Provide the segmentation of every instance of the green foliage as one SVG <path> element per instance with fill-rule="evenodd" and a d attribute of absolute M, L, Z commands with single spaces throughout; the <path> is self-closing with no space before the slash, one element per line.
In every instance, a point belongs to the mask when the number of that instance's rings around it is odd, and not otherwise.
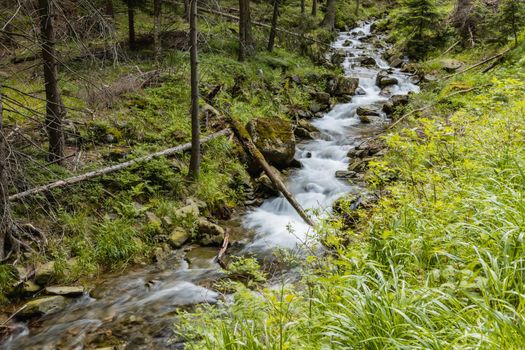
<path fill-rule="evenodd" d="M 515 0 L 504 0 L 499 4 L 500 8 L 499 13 L 496 20 L 496 26 L 501 37 L 505 40 L 510 36 L 512 36 L 517 47 L 518 43 L 518 36 L 523 27 L 525 23 L 525 5 L 523 1 Z"/>
<path fill-rule="evenodd" d="M 437 10 L 435 5 L 434 0 L 406 0 L 402 11 L 397 19 L 397 23 L 401 27 L 405 37 L 405 41 L 406 51 L 409 56 L 416 58 L 422 58 L 428 51 L 432 49 L 433 42 L 436 38 L 437 32 L 436 24 L 440 22 L 440 14 Z"/>
<path fill-rule="evenodd" d="M 11 265 L 5 264 L 0 264 L 0 305 L 5 303 L 9 300 L 6 298 L 6 294 L 11 291 L 11 287 L 14 282 L 16 282 L 16 275 L 14 269 Z"/>

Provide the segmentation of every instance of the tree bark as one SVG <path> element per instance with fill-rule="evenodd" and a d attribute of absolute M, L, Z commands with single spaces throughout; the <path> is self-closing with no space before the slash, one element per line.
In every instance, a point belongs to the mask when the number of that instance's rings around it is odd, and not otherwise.
<path fill-rule="evenodd" d="M 189 172 L 189 177 L 196 180 L 199 176 L 200 168 L 200 134 L 199 111 L 198 69 L 197 35 L 197 0 L 190 0 L 190 41 L 191 48 L 190 52 L 191 68 L 191 107 L 192 145 Z"/>
<path fill-rule="evenodd" d="M 161 32 L 161 18 L 162 4 L 162 0 L 154 0 L 154 43 L 155 59 L 159 59 L 161 52 L 161 40 L 160 36 Z"/>
<path fill-rule="evenodd" d="M 59 91 L 55 48 L 54 47 L 54 33 L 51 12 L 51 3 L 47 0 L 39 0 L 39 11 L 41 31 L 41 42 L 46 98 L 46 118 L 45 122 L 49 143 L 49 147 L 48 160 L 54 163 L 61 164 L 64 157 L 64 139 L 62 121 L 65 115 L 65 109 L 62 103 Z"/>
<path fill-rule="evenodd" d="M 3 96 L 0 90 L 0 261 L 4 260 L 8 238 L 13 224 L 11 216 L 8 194 L 7 162 L 7 145 L 3 127 Z"/>
<path fill-rule="evenodd" d="M 277 24 L 279 13 L 279 0 L 274 0 L 273 9 L 273 13 L 272 17 L 270 33 L 269 32 L 268 51 L 272 52 L 274 47 L 275 41 Z"/>
<path fill-rule="evenodd" d="M 313 0 L 312 4 L 312 8 L 311 15 L 313 16 L 317 16 L 317 0 Z"/>
<path fill-rule="evenodd" d="M 136 43 L 135 26 L 135 22 L 134 18 L 135 12 L 134 6 L 128 3 L 128 9 L 127 7 L 128 17 L 128 34 L 129 46 L 130 50 L 136 50 Z"/>
<path fill-rule="evenodd" d="M 114 10 L 113 1 L 111 0 L 106 0 L 105 3 L 105 15 L 112 20 L 114 20 Z"/>
<path fill-rule="evenodd" d="M 254 48 L 252 35 L 251 30 L 251 21 L 249 0 L 239 0 L 239 61 L 243 61 L 254 53 Z"/>
<path fill-rule="evenodd" d="M 315 224 L 311 218 L 305 213 L 302 207 L 295 198 L 292 193 L 289 192 L 285 185 L 278 176 L 277 177 L 267 162 L 262 154 L 251 140 L 248 132 L 240 122 L 229 117 L 229 122 L 236 136 L 239 140 L 247 153 L 256 160 L 273 183 L 303 220 L 309 225 L 313 227 Z"/>
<path fill-rule="evenodd" d="M 304 15 L 306 10 L 305 9 L 305 0 L 301 0 L 300 4 L 301 10 L 301 14 L 303 14 Z"/>
<path fill-rule="evenodd" d="M 325 16 L 322 22 L 322 25 L 326 27 L 330 30 L 334 30 L 335 29 L 336 9 L 336 0 L 327 0 L 327 4 Z"/>
<path fill-rule="evenodd" d="M 360 0 L 356 0 L 355 12 L 355 16 L 358 17 L 359 15 L 360 4 Z"/>
<path fill-rule="evenodd" d="M 184 0 L 184 18 L 188 23 L 190 20 L 190 4 L 190 0 Z"/>

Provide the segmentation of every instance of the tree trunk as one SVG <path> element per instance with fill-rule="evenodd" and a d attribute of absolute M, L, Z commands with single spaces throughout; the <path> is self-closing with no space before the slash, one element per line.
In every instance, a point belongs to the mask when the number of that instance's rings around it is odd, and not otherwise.
<path fill-rule="evenodd" d="M 312 4 L 312 8 L 311 15 L 313 16 L 317 16 L 317 0 L 313 0 Z"/>
<path fill-rule="evenodd" d="M 114 20 L 114 10 L 113 1 L 111 0 L 106 0 L 105 3 L 105 14 L 109 19 Z"/>
<path fill-rule="evenodd" d="M 251 30 L 251 26 L 250 9 L 249 0 L 239 0 L 239 61 L 243 61 L 254 53 L 254 48 L 252 35 Z"/>
<path fill-rule="evenodd" d="M 39 0 L 39 9 L 41 32 L 41 41 L 43 64 L 46 98 L 46 118 L 45 123 L 49 141 L 49 149 L 48 160 L 54 163 L 61 164 L 64 157 L 64 139 L 62 121 L 65 115 L 65 109 L 62 103 L 59 91 L 57 74 L 56 55 L 54 45 L 54 33 L 51 12 L 51 3 L 47 0 Z"/>
<path fill-rule="evenodd" d="M 190 4 L 190 0 L 184 0 L 184 18 L 188 23 L 190 20 Z"/>
<path fill-rule="evenodd" d="M 161 40 L 160 36 L 161 32 L 161 16 L 162 4 L 162 0 L 154 0 L 154 43 L 155 59 L 159 59 L 161 52 Z"/>
<path fill-rule="evenodd" d="M 327 0 L 327 4 L 325 16 L 322 22 L 322 25 L 326 27 L 330 30 L 334 30 L 335 29 L 336 9 L 336 0 Z"/>
<path fill-rule="evenodd" d="M 198 101 L 199 97 L 198 82 L 197 30 L 197 0 L 190 0 L 190 39 L 191 48 L 190 52 L 191 68 L 191 107 L 192 145 L 189 172 L 189 177 L 193 179 L 198 179 L 200 168 L 200 136 L 199 113 L 199 106 Z"/>
<path fill-rule="evenodd" d="M 274 0 L 273 11 L 271 26 L 269 37 L 268 46 L 268 51 L 271 52 L 273 51 L 275 40 L 277 24 L 279 12 L 279 0 Z"/>
<path fill-rule="evenodd" d="M 135 11 L 132 5 L 128 4 L 128 11 L 127 9 L 128 15 L 128 26 L 129 46 L 130 50 L 136 50 L 136 43 L 135 28 L 135 24 L 134 17 Z"/>
<path fill-rule="evenodd" d="M 303 14 L 304 16 L 305 12 L 305 0 L 301 0 L 300 4 L 301 8 L 301 14 Z"/>
<path fill-rule="evenodd" d="M 2 94 L 0 90 L 0 261 L 4 259 L 7 248 L 7 243 L 11 228 L 13 224 L 10 211 L 8 192 L 7 167 L 7 147 L 5 135 L 3 127 L 3 103 Z"/>
<path fill-rule="evenodd" d="M 355 12 L 355 16 L 357 17 L 359 16 L 360 0 L 356 0 Z"/>

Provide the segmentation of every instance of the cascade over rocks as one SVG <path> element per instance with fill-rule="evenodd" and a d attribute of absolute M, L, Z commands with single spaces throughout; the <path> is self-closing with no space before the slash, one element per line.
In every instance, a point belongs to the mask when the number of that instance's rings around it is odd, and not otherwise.
<path fill-rule="evenodd" d="M 291 165 L 294 159 L 296 142 L 292 122 L 278 118 L 269 119 L 263 118 L 252 119 L 247 125 L 246 128 L 250 135 L 254 143 L 270 164 L 280 169 L 286 168 Z"/>

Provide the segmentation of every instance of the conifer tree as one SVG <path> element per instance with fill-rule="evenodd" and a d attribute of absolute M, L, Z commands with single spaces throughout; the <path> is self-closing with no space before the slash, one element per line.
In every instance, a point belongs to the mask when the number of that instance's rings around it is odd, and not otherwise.
<path fill-rule="evenodd" d="M 433 0 L 406 0 L 404 6 L 404 10 L 399 18 L 399 23 L 406 35 L 406 42 L 408 54 L 413 57 L 420 57 L 429 50 L 433 38 L 436 30 L 436 25 L 439 20 L 439 14 L 436 8 Z"/>
<path fill-rule="evenodd" d="M 500 8 L 497 23 L 497 27 L 503 38 L 506 39 L 511 35 L 513 36 L 515 45 L 518 46 L 518 35 L 521 30 L 525 24 L 525 5 L 523 1 L 519 0 L 503 0 L 500 4 Z"/>

